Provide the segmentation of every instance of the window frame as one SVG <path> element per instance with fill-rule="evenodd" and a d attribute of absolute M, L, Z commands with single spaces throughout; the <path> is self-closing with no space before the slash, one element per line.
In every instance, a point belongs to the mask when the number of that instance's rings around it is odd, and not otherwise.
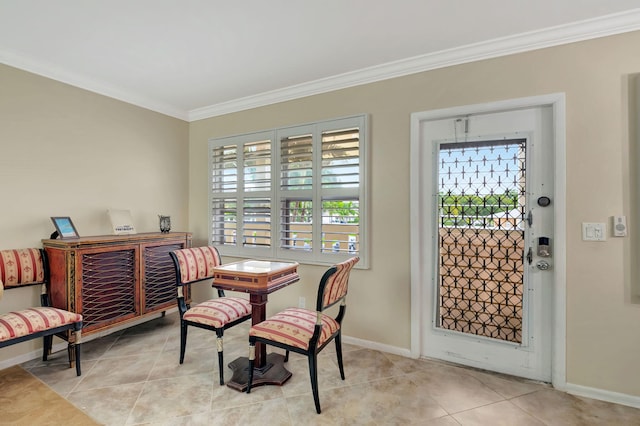
<path fill-rule="evenodd" d="M 208 193 L 208 237 L 209 243 L 216 246 L 222 255 L 244 258 L 274 259 L 295 261 L 299 263 L 327 265 L 338 263 L 355 254 L 344 252 L 335 253 L 322 250 L 322 208 L 318 209 L 318 205 L 323 206 L 323 200 L 336 199 L 358 199 L 358 244 L 359 268 L 368 268 L 369 248 L 369 217 L 368 171 L 369 163 L 368 150 L 369 136 L 368 116 L 363 114 L 249 133 L 210 139 L 208 145 L 208 178 L 209 182 Z M 327 132 L 357 127 L 358 131 L 358 152 L 359 184 L 357 188 L 323 189 L 321 184 L 322 158 L 322 135 Z M 300 135 L 306 133 L 312 134 L 312 189 L 300 190 L 281 190 L 282 175 L 281 144 L 283 138 Z M 312 200 L 312 246 L 310 250 L 297 250 L 281 247 L 286 226 L 282 222 L 284 202 L 296 200 Z M 270 197 L 270 247 L 243 246 L 242 241 L 244 200 L 248 197 Z M 244 187 L 244 145 L 263 140 L 271 140 L 270 177 L 271 183 L 269 191 L 247 191 Z M 214 150 L 223 146 L 236 146 L 236 191 L 216 192 L 214 182 L 214 170 L 221 170 L 214 167 Z M 218 231 L 214 223 L 214 202 L 225 199 L 236 199 L 236 239 L 234 244 L 221 244 L 214 239 L 214 232 Z"/>

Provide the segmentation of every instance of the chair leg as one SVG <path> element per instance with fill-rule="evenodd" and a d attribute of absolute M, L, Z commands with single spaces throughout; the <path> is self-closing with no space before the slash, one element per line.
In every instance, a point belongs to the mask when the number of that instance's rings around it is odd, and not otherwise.
<path fill-rule="evenodd" d="M 318 389 L 317 368 L 317 354 L 313 353 L 308 354 L 308 359 L 310 375 L 312 389 L 314 400 L 315 405 L 317 413 L 320 414 L 321 412 Z"/>
<path fill-rule="evenodd" d="M 46 362 L 51 351 L 52 345 L 53 335 L 48 335 L 50 336 L 44 336 L 43 339 L 43 355 L 42 360 Z"/>
<path fill-rule="evenodd" d="M 221 330 L 217 330 L 217 335 L 216 344 L 218 353 L 219 373 L 219 379 L 220 385 L 224 385 L 223 354 L 223 329 L 219 329 Z"/>
<path fill-rule="evenodd" d="M 75 351 L 75 360 L 76 370 L 77 376 L 81 376 L 81 358 L 80 360 L 81 354 L 81 343 L 76 343 L 75 345 L 74 343 Z"/>
<path fill-rule="evenodd" d="M 345 380 L 345 376 L 344 371 L 342 354 L 341 335 L 340 331 L 336 336 L 335 340 L 337 359 L 340 373 L 342 381 L 343 380 Z"/>
<path fill-rule="evenodd" d="M 75 343 L 71 342 L 67 345 L 68 358 L 69 364 L 69 368 L 72 368 L 74 364 L 75 356 Z"/>
<path fill-rule="evenodd" d="M 187 324 L 181 321 L 181 329 L 180 350 L 180 358 L 179 363 L 183 365 L 185 353 L 187 337 Z"/>
<path fill-rule="evenodd" d="M 284 362 L 288 362 L 289 358 L 289 350 L 286 350 L 284 361 Z"/>
<path fill-rule="evenodd" d="M 251 388 L 252 384 L 254 367 L 255 359 L 255 341 L 250 340 L 249 345 L 249 368 L 248 373 L 247 388 L 245 392 L 250 393 Z"/>

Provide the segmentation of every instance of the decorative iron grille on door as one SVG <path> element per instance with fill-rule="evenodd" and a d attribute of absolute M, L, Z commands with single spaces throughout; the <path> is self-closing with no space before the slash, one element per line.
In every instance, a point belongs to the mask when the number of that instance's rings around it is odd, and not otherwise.
<path fill-rule="evenodd" d="M 525 191 L 526 139 L 513 140 L 449 143 L 440 145 L 438 182 L 439 210 L 439 265 L 438 288 L 439 312 L 437 326 L 445 329 L 518 343 L 522 342 L 522 321 L 525 237 Z"/>

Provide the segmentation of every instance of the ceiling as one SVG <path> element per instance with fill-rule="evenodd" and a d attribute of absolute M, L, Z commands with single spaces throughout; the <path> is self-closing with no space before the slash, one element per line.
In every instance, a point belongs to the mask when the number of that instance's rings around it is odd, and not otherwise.
<path fill-rule="evenodd" d="M 240 1 L 192 0 L 0 0 L 0 59 L 2 63 L 182 119 L 190 121 L 309 95 L 460 63 L 640 29 L 640 12 L 638 0 L 400 0 L 388 1 L 356 0 L 244 0 Z"/>

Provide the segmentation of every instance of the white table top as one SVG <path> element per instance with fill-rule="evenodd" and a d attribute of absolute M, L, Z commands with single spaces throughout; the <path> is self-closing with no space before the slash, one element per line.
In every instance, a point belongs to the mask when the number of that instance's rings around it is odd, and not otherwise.
<path fill-rule="evenodd" d="M 254 274 L 258 274 L 271 273 L 283 269 L 294 267 L 299 265 L 295 262 L 267 261 L 251 260 L 243 260 L 245 261 L 234 262 L 216 267 L 215 269 L 231 272 L 240 272 Z"/>

